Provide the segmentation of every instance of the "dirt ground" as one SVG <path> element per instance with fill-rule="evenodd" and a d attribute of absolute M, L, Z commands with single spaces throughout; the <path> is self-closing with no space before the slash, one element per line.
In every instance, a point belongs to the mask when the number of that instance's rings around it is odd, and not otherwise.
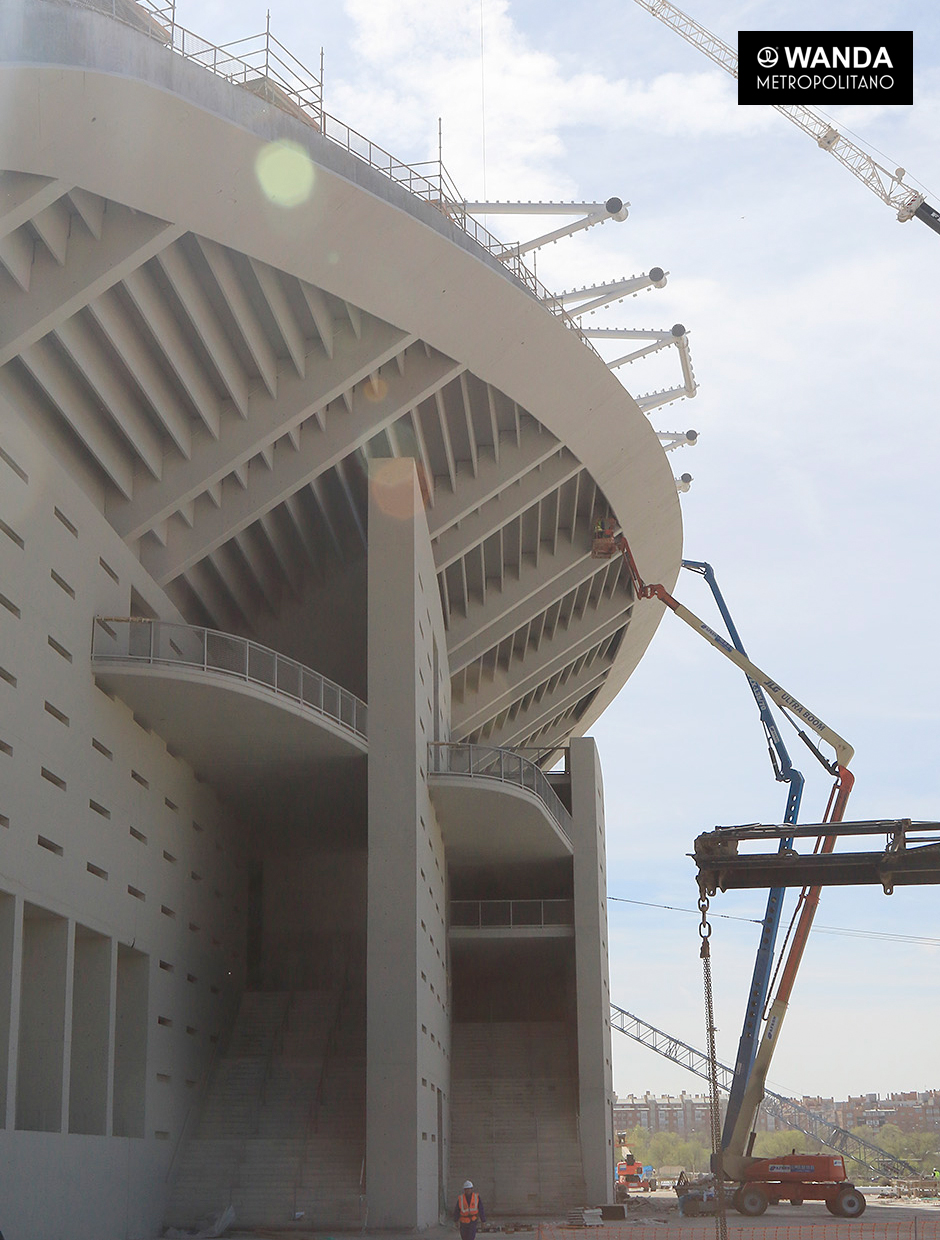
<path fill-rule="evenodd" d="M 729 1236 L 759 1240 L 852 1240 L 853 1235 L 858 1240 L 940 1240 L 940 1198 L 902 1199 L 878 1195 L 878 1189 L 864 1190 L 868 1207 L 860 1219 L 848 1220 L 831 1216 L 821 1202 L 808 1202 L 798 1208 L 785 1204 L 771 1206 L 758 1218 L 746 1218 L 732 1209 L 726 1217 Z M 566 1217 L 521 1219 L 492 1217 L 479 1240 L 498 1240 L 509 1234 L 520 1240 L 671 1240 L 712 1240 L 717 1230 L 714 1217 L 682 1218 L 678 1213 L 676 1196 L 672 1191 L 662 1190 L 630 1198 L 625 1219 L 605 1221 L 600 1227 L 571 1226 Z M 232 1240 L 266 1240 L 290 1236 L 297 1240 L 342 1240 L 357 1233 L 316 1232 L 303 1229 L 241 1231 L 236 1227 L 226 1235 Z M 455 1240 L 455 1228 L 441 1225 L 419 1233 L 365 1232 L 387 1240 Z"/>
<path fill-rule="evenodd" d="M 844 1220 L 831 1216 L 822 1202 L 808 1202 L 796 1207 L 783 1203 L 768 1208 L 764 1215 L 757 1218 L 747 1218 L 730 1209 L 727 1216 L 729 1232 L 757 1231 L 772 1227 L 778 1228 L 810 1224 L 824 1225 L 862 1223 L 895 1233 L 897 1223 L 929 1223 L 940 1232 L 940 1198 L 900 1198 L 880 1194 L 880 1190 L 859 1185 L 866 1198 L 867 1208 L 860 1220 Z M 676 1195 L 670 1190 L 660 1190 L 654 1193 L 632 1197 L 628 1205 L 626 1223 L 641 1226 L 647 1223 L 667 1223 L 672 1226 L 713 1224 L 713 1219 L 703 1217 L 686 1219 L 679 1216 Z M 608 1226 L 623 1228 L 623 1221 Z M 866 1236 L 872 1230 L 868 1226 Z"/>

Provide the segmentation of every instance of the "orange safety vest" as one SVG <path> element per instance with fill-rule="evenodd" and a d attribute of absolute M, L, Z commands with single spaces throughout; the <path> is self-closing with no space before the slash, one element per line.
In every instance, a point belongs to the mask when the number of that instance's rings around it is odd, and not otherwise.
<path fill-rule="evenodd" d="M 458 1201 L 458 1205 L 460 1213 L 460 1223 L 465 1224 L 478 1220 L 479 1214 L 479 1196 L 476 1192 L 472 1192 L 468 1201 L 466 1192 L 460 1194 Z"/>

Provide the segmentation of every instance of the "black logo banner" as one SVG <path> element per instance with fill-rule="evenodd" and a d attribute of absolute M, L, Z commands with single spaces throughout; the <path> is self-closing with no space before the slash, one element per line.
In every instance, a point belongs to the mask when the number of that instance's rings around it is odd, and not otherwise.
<path fill-rule="evenodd" d="M 913 31 L 740 31 L 738 37 L 738 104 L 888 104 L 909 105 L 913 104 Z"/>

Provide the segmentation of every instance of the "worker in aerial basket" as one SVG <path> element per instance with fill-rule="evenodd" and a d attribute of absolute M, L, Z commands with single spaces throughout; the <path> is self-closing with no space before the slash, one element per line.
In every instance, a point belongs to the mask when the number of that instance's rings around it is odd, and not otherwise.
<path fill-rule="evenodd" d="M 459 1224 L 461 1240 L 474 1240 L 477 1230 L 478 1223 L 485 1222 L 485 1212 L 481 1198 L 475 1190 L 472 1182 L 468 1180 L 463 1184 L 463 1189 L 457 1200 L 453 1216 L 455 1223 Z"/>

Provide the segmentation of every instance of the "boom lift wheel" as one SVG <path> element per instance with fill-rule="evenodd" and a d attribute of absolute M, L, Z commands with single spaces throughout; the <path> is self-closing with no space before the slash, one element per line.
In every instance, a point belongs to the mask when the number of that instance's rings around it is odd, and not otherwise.
<path fill-rule="evenodd" d="M 741 1214 L 752 1217 L 757 1217 L 764 1213 L 768 1205 L 768 1197 L 761 1188 L 755 1185 L 744 1185 L 734 1194 L 734 1204 Z"/>
<path fill-rule="evenodd" d="M 853 1186 L 844 1186 L 835 1196 L 831 1202 L 827 1201 L 826 1204 L 832 1214 L 848 1218 L 858 1218 L 864 1213 L 867 1204 L 864 1195 Z"/>

